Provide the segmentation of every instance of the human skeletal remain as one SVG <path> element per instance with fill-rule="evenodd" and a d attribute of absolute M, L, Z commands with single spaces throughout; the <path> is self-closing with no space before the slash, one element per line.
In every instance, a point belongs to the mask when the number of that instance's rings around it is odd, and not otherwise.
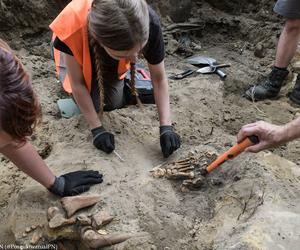
<path fill-rule="evenodd" d="M 187 192 L 193 189 L 198 189 L 202 187 L 205 182 L 205 177 L 201 176 L 198 177 L 192 180 L 184 180 L 180 187 L 180 190 L 183 192 Z"/>
<path fill-rule="evenodd" d="M 72 216 L 74 213 L 80 209 L 91 206 L 95 204 L 100 201 L 100 196 L 98 195 L 89 195 L 85 196 L 79 195 L 81 196 L 75 196 L 65 197 L 61 199 L 61 203 L 63 207 L 67 213 L 68 218 Z"/>
<path fill-rule="evenodd" d="M 108 212 L 101 211 L 92 216 L 92 222 L 91 224 L 93 228 L 98 229 L 102 226 L 103 226 L 111 222 L 111 221 L 115 218 L 107 213 Z"/>
<path fill-rule="evenodd" d="M 78 222 L 81 226 L 87 226 L 87 225 L 91 226 L 95 229 L 98 229 L 105 225 L 109 224 L 114 218 L 114 217 L 108 214 L 108 213 L 104 211 L 100 211 L 93 215 L 89 215 L 81 214 L 76 217 L 76 218 Z"/>
<path fill-rule="evenodd" d="M 203 185 L 204 181 L 203 173 L 204 173 L 206 168 L 209 164 L 211 162 L 217 158 L 217 154 L 209 151 L 198 153 L 189 153 L 188 157 L 169 163 L 157 166 L 150 171 L 153 177 L 159 178 L 164 177 L 168 179 L 184 179 L 180 189 L 183 191 L 187 191 L 191 189 L 199 189 Z"/>
<path fill-rule="evenodd" d="M 91 248 L 98 248 L 102 247 L 109 246 L 120 243 L 127 240 L 133 236 L 125 233 L 121 234 L 112 234 L 102 235 L 88 226 L 89 227 L 83 227 L 80 234 L 82 240 L 84 244 Z"/>
<path fill-rule="evenodd" d="M 155 168 L 151 171 L 153 176 L 158 178 L 163 177 L 165 177 L 169 179 L 193 179 L 195 176 L 195 168 L 197 164 L 197 159 L 192 156 L 187 158 L 179 160 L 169 163 L 162 167 L 157 167 Z"/>
<path fill-rule="evenodd" d="M 68 218 L 68 219 L 64 217 L 64 215 L 60 213 L 56 213 L 53 218 L 49 221 L 49 226 L 51 229 L 56 228 L 67 225 L 71 225 L 76 223 L 76 217 L 72 216 L 74 217 Z"/>
<path fill-rule="evenodd" d="M 168 164 L 163 167 L 156 167 L 151 171 L 153 176 L 157 178 L 164 177 L 168 178 L 169 179 L 193 179 L 194 177 L 194 172 L 191 170 L 194 170 L 193 162 L 194 158 L 186 158 L 188 159 L 179 160 Z"/>
<path fill-rule="evenodd" d="M 76 217 L 76 218 L 80 225 L 90 225 L 92 224 L 91 217 L 90 219 L 87 215 L 81 214 Z"/>
<path fill-rule="evenodd" d="M 47 220 L 49 221 L 60 211 L 58 207 L 49 207 L 47 211 Z"/>

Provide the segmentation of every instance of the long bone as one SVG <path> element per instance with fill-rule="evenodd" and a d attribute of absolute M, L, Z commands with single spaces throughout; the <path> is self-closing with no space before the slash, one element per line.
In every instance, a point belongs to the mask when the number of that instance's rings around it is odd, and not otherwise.
<path fill-rule="evenodd" d="M 130 234 L 125 233 L 121 234 L 114 234 L 102 235 L 97 232 L 90 227 L 83 227 L 80 234 L 83 242 L 85 244 L 89 247 L 94 249 L 102 247 L 109 246 L 120 243 L 127 240 L 133 236 Z"/>
<path fill-rule="evenodd" d="M 83 196 L 79 195 L 81 196 L 75 196 L 65 197 L 61 199 L 61 203 L 63 207 L 66 211 L 67 212 L 67 216 L 70 217 L 77 211 L 80 209 L 91 206 L 95 204 L 100 201 L 100 196 L 98 195 L 91 195 Z"/>

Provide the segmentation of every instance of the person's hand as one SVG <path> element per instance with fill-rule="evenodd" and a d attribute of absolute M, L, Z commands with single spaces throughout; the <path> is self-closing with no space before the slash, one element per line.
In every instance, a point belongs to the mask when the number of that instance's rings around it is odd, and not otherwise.
<path fill-rule="evenodd" d="M 172 126 L 160 126 L 160 143 L 162 152 L 165 158 L 169 157 L 170 155 L 180 147 L 180 143 L 181 144 L 179 135 L 174 132 Z"/>
<path fill-rule="evenodd" d="M 114 135 L 111 133 L 105 130 L 106 129 L 102 126 L 101 126 L 91 130 L 93 137 L 93 144 L 96 148 L 101 150 L 107 153 L 111 153 L 115 148 Z"/>
<path fill-rule="evenodd" d="M 259 143 L 249 147 L 244 151 L 249 152 L 256 153 L 262 150 L 277 146 L 283 143 L 284 141 L 284 127 L 275 125 L 263 121 L 259 121 L 257 122 L 245 125 L 242 127 L 237 136 L 238 143 L 239 142 L 240 142 L 248 136 L 255 135 L 259 138 Z"/>
<path fill-rule="evenodd" d="M 68 173 L 55 178 L 55 182 L 54 183 L 49 189 L 49 191 L 57 195 L 62 197 L 67 196 L 71 196 L 79 194 L 88 191 L 92 185 L 100 183 L 102 183 L 103 179 L 102 180 L 103 176 L 97 171 L 87 170 L 89 171 L 77 171 Z"/>

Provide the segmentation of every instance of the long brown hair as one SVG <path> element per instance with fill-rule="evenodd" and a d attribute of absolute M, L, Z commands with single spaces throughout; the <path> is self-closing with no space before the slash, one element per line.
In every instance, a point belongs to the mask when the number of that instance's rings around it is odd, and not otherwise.
<path fill-rule="evenodd" d="M 31 135 L 40 115 L 39 103 L 33 90 L 31 80 L 20 61 L 16 58 L 9 47 L 4 41 L 0 39 L 0 129 L 9 134 L 15 141 L 22 142 L 26 141 L 26 137 Z"/>
<path fill-rule="evenodd" d="M 103 71 L 103 64 L 101 60 L 101 55 L 100 44 L 111 49 L 120 51 L 123 50 L 129 50 L 138 44 L 143 44 L 148 40 L 149 34 L 149 13 L 147 4 L 145 0 L 94 0 L 88 18 L 88 26 L 90 46 L 92 47 L 95 59 L 96 71 L 100 94 L 100 112 L 102 115 L 104 102 L 104 89 L 102 73 Z M 135 64 L 131 62 L 131 83 L 130 81 L 132 95 L 136 97 L 138 103 L 140 104 L 137 91 L 135 87 Z"/>

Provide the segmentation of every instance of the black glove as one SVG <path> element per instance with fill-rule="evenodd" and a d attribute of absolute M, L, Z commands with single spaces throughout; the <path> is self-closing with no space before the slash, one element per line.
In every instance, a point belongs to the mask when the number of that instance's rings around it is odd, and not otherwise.
<path fill-rule="evenodd" d="M 101 150 L 107 153 L 111 153 L 115 148 L 114 135 L 105 130 L 103 126 L 101 126 L 91 130 L 93 137 L 93 144 L 96 148 Z"/>
<path fill-rule="evenodd" d="M 55 194 L 63 197 L 64 196 L 70 196 L 79 194 L 88 191 L 92 185 L 99 183 L 102 183 L 103 179 L 101 178 L 104 176 L 97 171 L 89 170 L 87 171 L 77 171 L 65 174 L 55 178 L 55 182 L 54 183 L 49 189 L 49 191 Z"/>
<path fill-rule="evenodd" d="M 174 132 L 172 126 L 160 126 L 160 143 L 162 152 L 165 158 L 169 157 L 170 155 L 180 147 L 180 143 L 181 144 L 179 135 Z"/>

